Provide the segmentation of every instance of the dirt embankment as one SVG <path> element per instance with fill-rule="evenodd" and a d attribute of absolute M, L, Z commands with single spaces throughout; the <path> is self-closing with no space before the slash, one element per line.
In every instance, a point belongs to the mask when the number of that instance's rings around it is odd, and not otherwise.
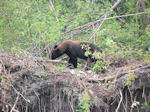
<path fill-rule="evenodd" d="M 90 71 L 85 71 L 77 69 L 73 69 L 65 68 L 61 71 L 55 73 L 56 68 L 53 64 L 44 62 L 40 62 L 37 58 L 30 56 L 26 56 L 4 55 L 4 54 L 0 56 L 0 111 L 4 111 L 19 112 L 74 112 L 78 109 L 79 97 L 83 95 L 85 87 L 86 88 L 89 96 L 89 102 L 91 106 L 90 111 L 93 112 L 146 112 L 146 109 L 141 107 L 144 104 L 150 104 L 150 63 L 135 61 L 131 60 L 122 66 L 112 68 L 106 71 L 105 73 L 97 74 Z"/>

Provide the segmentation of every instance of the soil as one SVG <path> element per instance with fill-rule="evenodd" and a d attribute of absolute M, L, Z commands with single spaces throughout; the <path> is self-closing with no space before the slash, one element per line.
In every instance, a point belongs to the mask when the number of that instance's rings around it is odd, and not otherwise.
<path fill-rule="evenodd" d="M 90 70 L 85 71 L 85 70 L 77 68 L 78 69 L 72 69 L 65 67 L 59 71 L 55 64 L 44 62 L 39 61 L 39 59 L 30 55 L 18 56 L 10 54 L 1 54 L 0 57 L 0 112 L 4 111 L 5 112 L 60 112 L 76 112 L 79 108 L 80 98 L 83 98 L 86 88 L 89 98 L 88 102 L 90 105 L 90 111 L 93 112 L 144 112 L 149 111 L 142 107 L 143 103 L 150 104 L 150 62 L 139 61 L 132 59 L 126 60 L 120 59 L 113 63 L 110 68 L 105 71 L 105 73 L 95 73 Z M 129 79 L 136 74 L 137 77 Z M 127 84 L 127 81 L 131 82 L 131 84 Z"/>

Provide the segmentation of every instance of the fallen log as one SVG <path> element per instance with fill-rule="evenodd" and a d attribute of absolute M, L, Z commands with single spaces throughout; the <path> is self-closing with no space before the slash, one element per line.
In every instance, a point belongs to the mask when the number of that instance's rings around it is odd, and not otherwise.
<path fill-rule="evenodd" d="M 59 63 L 66 64 L 67 62 L 68 61 L 58 60 L 37 60 L 41 62 L 54 63 Z"/>

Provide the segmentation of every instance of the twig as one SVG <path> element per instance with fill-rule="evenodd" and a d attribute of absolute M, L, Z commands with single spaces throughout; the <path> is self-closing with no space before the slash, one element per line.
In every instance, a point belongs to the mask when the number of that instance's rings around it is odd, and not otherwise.
<path fill-rule="evenodd" d="M 128 88 L 131 99 L 131 104 L 133 104 L 133 95 L 129 87 L 130 86 L 127 86 Z M 134 111 L 133 110 L 133 108 L 131 108 L 130 112 Z"/>
<path fill-rule="evenodd" d="M 114 7 L 115 9 L 116 7 L 121 1 L 122 0 L 118 0 L 110 9 L 110 10 L 105 13 L 101 18 L 101 19 L 94 22 L 91 22 L 82 26 L 78 27 L 77 29 L 81 28 L 85 26 L 90 26 L 94 24 L 96 24 L 102 21 L 103 24 L 103 22 L 107 16 L 112 10 L 113 12 Z M 100 26 L 102 24 L 98 25 Z M 70 31 L 71 31 L 71 30 L 70 29 Z M 69 31 L 68 30 L 68 32 L 69 32 Z M 99 28 L 99 27 L 98 27 L 98 28 Z"/>
<path fill-rule="evenodd" d="M 92 39 L 92 38 L 100 28 L 104 22 L 104 19 L 103 19 L 100 24 L 92 35 L 91 35 L 89 40 Z"/>
<path fill-rule="evenodd" d="M 13 36 L 12 29 L 9 16 L 8 15 L 7 13 L 6 16 L 8 23 L 11 36 L 11 44 L 13 47 Z"/>
<path fill-rule="evenodd" d="M 103 21 L 100 19 L 98 20 L 97 20 L 93 22 L 88 23 L 84 25 L 78 27 L 70 30 L 64 33 L 65 34 L 71 32 L 75 30 L 83 30 L 90 27 L 94 24 L 94 25 L 100 22 L 101 21 Z M 150 13 L 150 12 L 139 12 L 141 13 L 129 14 L 125 15 L 117 16 L 106 18 L 104 20 L 108 20 L 118 18 L 124 17 L 133 16 L 139 15 L 146 14 Z"/>
<path fill-rule="evenodd" d="M 18 94 L 15 102 L 10 112 L 14 112 L 12 111 L 20 112 L 15 109 L 17 103 L 19 99 L 19 94 Z"/>
<path fill-rule="evenodd" d="M 134 103 L 136 100 L 138 95 L 138 91 L 137 91 L 134 98 Z M 136 104 L 137 111 L 140 112 L 139 109 L 139 108 Z"/>
<path fill-rule="evenodd" d="M 126 105 L 125 103 L 126 107 L 125 112 L 127 112 L 128 108 L 128 94 L 126 89 L 125 94 L 125 101 Z"/>
<path fill-rule="evenodd" d="M 145 94 L 146 88 L 145 86 L 143 87 L 142 98 L 144 98 L 145 102 L 147 103 L 148 102 Z"/>
<path fill-rule="evenodd" d="M 38 95 L 35 91 L 33 88 L 33 90 L 38 99 L 39 103 L 39 111 L 41 111 L 40 100 L 39 96 Z"/>
<path fill-rule="evenodd" d="M 125 15 L 117 16 L 106 18 L 104 19 L 107 20 L 118 18 L 124 17 L 133 16 L 139 15 L 146 14 L 150 13 L 150 12 L 139 12 L 141 13 L 129 14 Z"/>
<path fill-rule="evenodd" d="M 85 84 L 81 82 L 79 78 L 75 75 L 74 75 L 77 81 L 80 86 L 80 92 L 83 87 L 86 88 Z"/>
<path fill-rule="evenodd" d="M 25 98 L 21 93 L 16 90 L 14 86 L 10 83 L 11 86 L 17 94 L 19 94 L 26 102 L 30 103 L 30 100 Z"/>
<path fill-rule="evenodd" d="M 123 95 L 121 90 L 119 90 L 121 96 L 120 99 L 118 106 L 115 112 L 118 112 L 119 109 L 122 101 L 123 99 Z"/>
<path fill-rule="evenodd" d="M 71 107 L 72 111 L 73 112 L 75 112 L 73 106 L 73 104 L 68 100 L 69 103 Z"/>
<path fill-rule="evenodd" d="M 54 5 L 53 6 L 52 0 L 49 0 L 50 3 L 52 7 L 52 9 L 54 13 L 54 15 L 56 19 L 56 21 L 59 21 L 57 15 L 56 16 Z"/>
<path fill-rule="evenodd" d="M 4 74 L 7 74 L 5 66 L 2 60 L 0 60 L 0 74 L 1 74 L 3 70 Z"/>
<path fill-rule="evenodd" d="M 105 19 L 109 13 L 113 11 L 113 8 L 114 10 L 117 6 L 121 1 L 122 0 L 117 0 L 117 2 L 115 2 L 115 3 L 110 9 L 110 10 L 105 13 L 102 17 L 99 22 L 101 23 L 99 25 L 94 32 L 90 37 L 91 40 L 92 38 L 100 28 L 104 22 L 105 20 Z"/>

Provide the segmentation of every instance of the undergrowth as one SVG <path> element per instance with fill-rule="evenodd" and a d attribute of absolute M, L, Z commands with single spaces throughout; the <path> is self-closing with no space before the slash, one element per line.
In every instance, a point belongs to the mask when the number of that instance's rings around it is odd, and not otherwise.
<path fill-rule="evenodd" d="M 90 107 L 89 100 L 89 96 L 86 88 L 84 91 L 83 97 L 82 95 L 79 99 L 78 107 L 80 108 L 75 112 L 90 112 Z"/>

